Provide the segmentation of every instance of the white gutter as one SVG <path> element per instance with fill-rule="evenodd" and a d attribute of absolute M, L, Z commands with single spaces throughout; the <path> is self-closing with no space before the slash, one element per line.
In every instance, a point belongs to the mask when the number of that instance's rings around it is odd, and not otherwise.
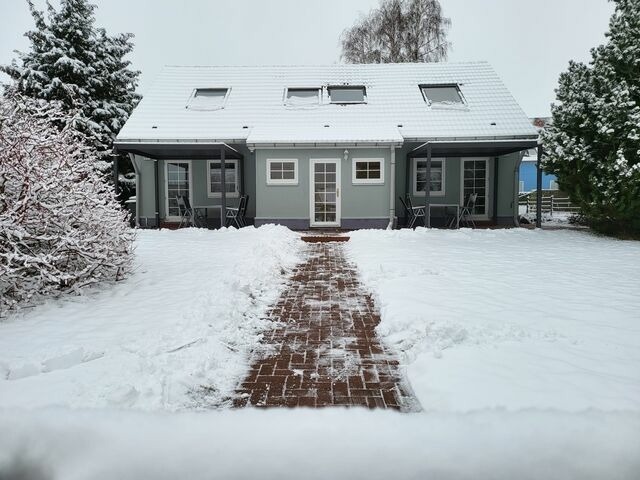
<path fill-rule="evenodd" d="M 386 230 L 390 230 L 394 228 L 395 220 L 395 188 L 396 166 L 396 158 L 395 145 L 391 145 L 390 150 L 390 178 L 389 219 L 389 223 Z"/>

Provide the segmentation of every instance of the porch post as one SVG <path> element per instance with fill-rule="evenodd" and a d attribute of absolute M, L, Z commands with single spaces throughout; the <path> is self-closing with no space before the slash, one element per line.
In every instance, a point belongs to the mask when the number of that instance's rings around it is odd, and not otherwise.
<path fill-rule="evenodd" d="M 537 173 L 536 199 L 536 228 L 541 228 L 542 220 L 542 175 L 541 162 L 543 153 L 543 149 L 542 145 L 538 145 L 537 152 L 536 175 Z"/>
<path fill-rule="evenodd" d="M 225 164 L 226 162 L 224 145 L 220 147 L 221 171 L 221 224 L 221 228 L 225 227 L 226 209 L 226 171 Z"/>
<path fill-rule="evenodd" d="M 493 187 L 493 214 L 494 222 L 497 226 L 498 222 L 498 199 L 499 189 L 498 185 L 499 179 L 499 158 L 495 156 L 494 163 Z"/>
<path fill-rule="evenodd" d="M 154 194 L 155 202 L 155 215 L 156 229 L 160 229 L 160 217 L 159 210 L 160 206 L 159 197 L 159 171 L 158 160 L 154 158 L 154 175 L 155 179 L 154 183 L 155 195 Z"/>
<path fill-rule="evenodd" d="M 430 193 L 431 177 L 432 155 L 432 147 L 430 143 L 427 146 L 426 175 L 425 192 L 425 211 L 424 224 L 426 228 L 431 228 L 430 219 Z"/>
<path fill-rule="evenodd" d="M 119 157 L 116 153 L 112 153 L 111 155 L 113 160 L 113 175 L 114 187 L 115 197 L 119 197 L 120 193 L 119 178 L 118 161 L 118 157 Z"/>

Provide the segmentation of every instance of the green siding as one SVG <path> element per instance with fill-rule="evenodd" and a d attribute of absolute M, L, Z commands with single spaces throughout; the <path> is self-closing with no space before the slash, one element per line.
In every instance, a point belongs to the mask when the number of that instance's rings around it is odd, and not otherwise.
<path fill-rule="evenodd" d="M 341 219 L 388 218 L 389 202 L 390 149 L 368 149 L 350 148 L 347 161 L 344 157 L 344 149 L 261 149 L 256 152 L 256 192 L 259 199 L 256 218 L 269 219 L 309 219 L 310 203 L 310 187 L 309 168 L 311 159 L 339 159 L 341 166 Z M 353 158 L 384 158 L 384 185 L 353 185 L 352 180 L 352 166 Z M 267 185 L 267 176 L 266 167 L 268 159 L 298 159 L 298 185 Z"/>

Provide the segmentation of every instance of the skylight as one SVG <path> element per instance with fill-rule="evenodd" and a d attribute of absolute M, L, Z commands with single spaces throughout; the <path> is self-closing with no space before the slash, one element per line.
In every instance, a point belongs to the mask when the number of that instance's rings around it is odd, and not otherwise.
<path fill-rule="evenodd" d="M 285 105 L 317 105 L 320 101 L 320 88 L 287 88 L 285 96 Z"/>
<path fill-rule="evenodd" d="M 458 86 L 456 85 L 422 85 L 420 87 L 425 101 L 430 105 L 463 105 L 465 104 Z"/>
<path fill-rule="evenodd" d="M 366 103 L 366 88 L 363 86 L 334 86 L 332 87 L 328 87 L 328 92 L 331 103 L 341 104 L 360 103 Z"/>
<path fill-rule="evenodd" d="M 197 88 L 189 101 L 188 108 L 195 110 L 214 110 L 223 108 L 229 91 L 229 88 Z"/>

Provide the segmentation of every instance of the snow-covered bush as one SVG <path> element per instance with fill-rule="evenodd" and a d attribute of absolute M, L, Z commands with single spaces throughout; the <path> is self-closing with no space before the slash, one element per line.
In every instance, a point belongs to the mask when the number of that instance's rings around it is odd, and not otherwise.
<path fill-rule="evenodd" d="M 557 175 L 560 188 L 568 193 L 572 202 L 580 208 L 587 221 L 596 229 L 607 232 L 640 233 L 640 0 L 615 0 L 616 10 L 611 20 L 607 43 L 592 50 L 592 59 L 589 65 L 571 62 L 568 71 L 560 75 L 557 92 L 558 103 L 552 106 L 553 123 L 542 135 L 545 148 L 544 170 Z"/>
<path fill-rule="evenodd" d="M 58 103 L 46 103 L 11 92 L 0 98 L 0 313 L 31 303 L 41 297 L 77 291 L 82 287 L 106 280 L 119 280 L 131 270 L 134 234 L 126 222 L 126 214 L 120 207 L 98 167 L 95 151 L 87 146 L 86 138 L 70 125 L 74 122 Z"/>

